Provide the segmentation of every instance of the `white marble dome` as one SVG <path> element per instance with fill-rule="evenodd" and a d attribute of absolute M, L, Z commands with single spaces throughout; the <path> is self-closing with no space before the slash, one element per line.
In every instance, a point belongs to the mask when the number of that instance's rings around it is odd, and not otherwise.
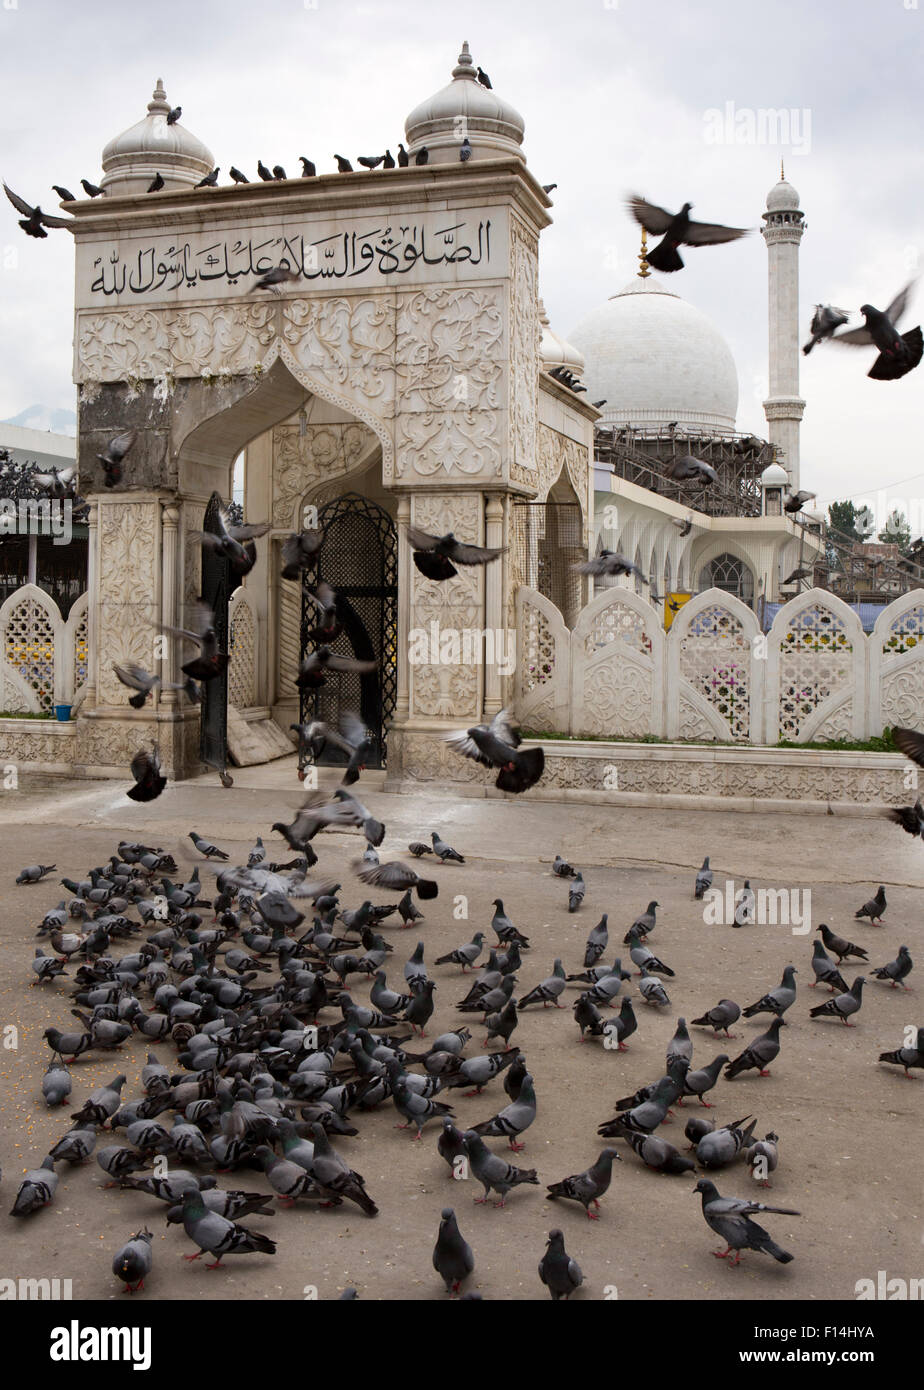
<path fill-rule="evenodd" d="M 585 318 L 568 336 L 586 361 L 582 380 L 588 389 L 587 399 L 605 398 L 601 423 L 629 424 L 642 429 L 663 428 L 671 422 L 721 433 L 734 431 L 738 398 L 737 372 L 729 347 L 711 319 L 654 278 L 638 277 Z"/>
<path fill-rule="evenodd" d="M 787 487 L 790 479 L 782 466 L 776 463 L 771 463 L 761 472 L 760 481 L 762 488 L 779 487 Z"/>
<path fill-rule="evenodd" d="M 769 211 L 794 211 L 799 209 L 799 195 L 797 191 L 785 178 L 781 178 L 778 182 L 770 191 L 767 197 L 766 206 Z"/>
<path fill-rule="evenodd" d="M 450 83 L 414 108 L 405 121 L 407 146 L 412 157 L 423 146 L 428 147 L 429 163 L 458 162 L 462 138 L 467 135 L 472 147 L 471 161 L 511 154 L 524 159 L 521 149 L 525 128 L 523 117 L 493 90 L 480 85 L 468 43 L 464 42 Z"/>
<path fill-rule="evenodd" d="M 172 108 L 159 78 L 146 116 L 110 141 L 103 150 L 101 187 L 112 197 L 145 192 L 158 173 L 164 180 L 164 191 L 193 187 L 215 166 L 212 152 L 179 122 L 168 127 L 166 118 Z"/>
<path fill-rule="evenodd" d="M 579 378 L 583 375 L 585 364 L 583 355 L 571 344 L 552 330 L 543 301 L 539 299 L 539 319 L 542 330 L 539 350 L 540 364 L 543 370 L 548 371 L 558 367 L 563 367 L 572 372 Z"/>

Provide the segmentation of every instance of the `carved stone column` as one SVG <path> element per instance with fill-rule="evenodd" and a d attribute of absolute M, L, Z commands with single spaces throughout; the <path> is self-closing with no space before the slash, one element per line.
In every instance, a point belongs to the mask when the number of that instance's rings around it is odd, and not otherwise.
<path fill-rule="evenodd" d="M 409 713 L 410 688 L 408 654 L 408 643 L 411 575 L 413 570 L 410 547 L 407 541 L 407 530 L 410 519 L 411 507 L 410 497 L 404 494 L 398 498 L 397 516 L 398 596 L 397 647 L 397 690 L 395 712 L 395 720 L 399 722 L 406 720 Z"/>
<path fill-rule="evenodd" d="M 88 516 L 88 579 L 87 583 L 88 603 L 87 617 L 88 657 L 87 678 L 82 710 L 89 710 L 95 706 L 97 697 L 97 662 L 98 656 L 96 607 L 99 566 L 98 551 L 98 504 L 93 500 L 89 503 Z"/>
<path fill-rule="evenodd" d="M 178 563 L 178 531 L 181 511 L 173 500 L 165 500 L 162 505 L 161 608 L 162 621 L 164 625 L 176 627 L 182 598 L 181 590 L 183 579 Z M 177 645 L 171 638 L 166 644 L 160 668 L 162 680 L 166 683 L 175 683 L 177 679 Z M 180 692 L 170 689 L 159 689 L 157 695 L 159 707 L 171 709 L 176 708 L 181 702 Z"/>
<path fill-rule="evenodd" d="M 484 627 L 496 635 L 505 629 L 504 602 L 505 584 L 504 570 L 506 555 L 488 564 L 485 569 L 485 608 Z M 498 659 L 500 652 L 486 651 L 486 661 L 484 676 L 484 718 L 489 721 L 503 708 L 503 680 Z M 503 544 L 504 508 L 502 496 L 498 494 L 489 494 L 486 506 L 485 545 L 490 548 L 498 548 Z"/>

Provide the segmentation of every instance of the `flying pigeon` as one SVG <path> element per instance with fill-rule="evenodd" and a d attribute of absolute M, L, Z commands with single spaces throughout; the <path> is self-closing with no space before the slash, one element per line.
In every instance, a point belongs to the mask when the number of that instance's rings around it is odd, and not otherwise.
<path fill-rule="evenodd" d="M 800 490 L 788 497 L 784 504 L 784 511 L 789 514 L 798 514 L 805 506 L 809 502 L 815 499 L 818 494 L 805 490 Z"/>
<path fill-rule="evenodd" d="M 572 565 L 572 569 L 579 574 L 598 576 L 605 575 L 611 576 L 628 575 L 634 575 L 647 585 L 649 582 L 639 568 L 624 555 L 604 549 L 599 555 L 584 562 Z"/>
<path fill-rule="evenodd" d="M 885 813 L 889 819 L 898 824 L 910 835 L 924 838 L 924 804 L 919 797 L 914 806 L 909 807 L 889 808 Z"/>
<path fill-rule="evenodd" d="M 713 466 L 688 454 L 671 460 L 665 465 L 665 475 L 677 481 L 694 481 L 699 484 L 708 485 L 714 483 L 718 480 L 718 475 Z"/>
<path fill-rule="evenodd" d="M 727 1244 L 726 1250 L 713 1252 L 717 1258 L 726 1258 L 735 1252 L 735 1258 L 729 1262 L 733 1265 L 739 1264 L 742 1249 L 748 1249 L 768 1254 L 781 1263 L 790 1263 L 794 1257 L 777 1245 L 762 1227 L 750 1219 L 752 1215 L 762 1212 L 791 1215 L 801 1214 L 791 1209 L 773 1207 L 744 1199 L 721 1197 L 713 1182 L 707 1179 L 700 1179 L 693 1190 L 701 1194 L 703 1216 L 707 1223 Z"/>
<path fill-rule="evenodd" d="M 327 683 L 327 673 L 332 672 L 348 672 L 362 675 L 377 670 L 378 662 L 374 660 L 361 660 L 332 653 L 328 646 L 323 645 L 300 662 L 298 676 L 294 682 L 302 690 L 319 688 Z"/>
<path fill-rule="evenodd" d="M 684 263 L 677 250 L 681 244 L 694 247 L 724 243 L 748 235 L 748 229 L 729 227 L 718 224 L 709 224 L 692 221 L 688 216 L 693 203 L 684 203 L 679 213 L 674 214 L 637 196 L 628 199 L 628 206 L 635 220 L 652 236 L 663 236 L 663 240 L 651 250 L 646 252 L 646 261 L 655 269 L 667 273 L 682 270 Z"/>
<path fill-rule="evenodd" d="M 132 429 L 117 436 L 110 440 L 102 453 L 97 453 L 97 458 L 102 465 L 105 475 L 105 485 L 111 488 L 123 480 L 122 462 L 134 444 L 137 438 L 137 430 Z"/>
<path fill-rule="evenodd" d="M 488 564 L 500 557 L 506 548 L 487 548 L 464 543 L 457 540 L 452 532 L 439 537 L 410 526 L 406 534 L 413 551 L 413 558 L 416 568 L 429 579 L 441 582 L 453 577 L 458 573 L 455 566 L 459 564 L 468 566 Z"/>
<path fill-rule="evenodd" d="M 129 798 L 138 802 L 148 802 L 158 797 L 166 785 L 167 778 L 161 775 L 161 765 L 158 746 L 155 742 L 150 753 L 143 749 L 136 753 L 131 762 L 130 769 L 135 784 L 125 793 Z"/>
<path fill-rule="evenodd" d="M 26 234 L 35 238 L 47 238 L 46 228 L 52 229 L 69 227 L 73 225 L 72 219 L 53 216 L 43 213 L 39 205 L 33 207 L 15 193 L 4 182 L 3 187 L 7 197 L 17 211 L 24 215 L 19 224 Z"/>
<path fill-rule="evenodd" d="M 389 863 L 370 867 L 359 872 L 357 876 L 365 883 L 393 891 L 400 891 L 404 889 L 414 889 L 420 899 L 432 899 L 438 895 L 438 885 L 435 881 L 422 878 L 408 865 L 401 861 L 393 861 Z"/>
<path fill-rule="evenodd" d="M 811 338 L 802 348 L 803 354 L 808 355 L 816 345 L 831 337 L 835 330 L 848 321 L 849 312 L 830 305 L 816 304 L 810 327 Z"/>
<path fill-rule="evenodd" d="M 307 529 L 297 533 L 290 534 L 283 543 L 282 550 L 283 567 L 282 578 L 291 580 L 297 579 L 302 571 L 314 563 L 323 541 L 323 533 L 315 529 Z"/>
<path fill-rule="evenodd" d="M 924 340 L 920 326 L 900 335 L 896 325 L 905 312 L 914 283 L 912 280 L 882 312 L 869 304 L 860 305 L 860 312 L 865 318 L 865 327 L 834 334 L 830 341 L 850 346 L 876 346 L 880 354 L 867 374 L 871 379 L 884 380 L 899 379 L 918 366 L 924 353 Z"/>
<path fill-rule="evenodd" d="M 506 709 L 499 712 L 490 723 L 474 726 L 464 731 L 445 736 L 445 741 L 454 751 L 487 767 L 500 769 L 495 784 L 501 790 L 516 793 L 526 791 L 538 782 L 544 770 L 544 753 L 541 748 L 521 749 L 519 727 L 513 719 L 511 710 Z"/>
<path fill-rule="evenodd" d="M 266 289 L 276 295 L 280 294 L 280 287 L 286 283 L 297 281 L 300 277 L 300 271 L 285 264 L 280 264 L 262 275 L 254 284 L 254 289 Z"/>
<path fill-rule="evenodd" d="M 567 1300 L 583 1282 L 583 1274 L 577 1262 L 566 1253 L 563 1233 L 557 1229 L 549 1232 L 546 1251 L 541 1260 L 538 1269 L 540 1279 L 549 1289 L 553 1301 Z"/>
<path fill-rule="evenodd" d="M 237 525 L 232 523 L 227 507 L 222 506 L 218 509 L 217 532 L 197 531 L 190 532 L 188 538 L 190 542 L 198 542 L 204 549 L 220 555 L 230 561 L 232 569 L 236 575 L 243 576 L 250 572 L 256 559 L 255 547 L 244 544 L 265 534 L 271 528 L 267 522 L 248 525 Z"/>

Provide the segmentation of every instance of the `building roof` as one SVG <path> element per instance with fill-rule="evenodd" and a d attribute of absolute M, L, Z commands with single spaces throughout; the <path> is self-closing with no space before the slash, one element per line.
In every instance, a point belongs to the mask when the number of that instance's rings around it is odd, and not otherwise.
<path fill-rule="evenodd" d="M 144 117 L 108 142 L 102 154 L 103 177 L 100 185 L 113 196 L 145 192 L 158 173 L 164 179 L 164 191 L 193 187 L 214 167 L 214 158 L 211 151 L 178 121 L 172 125 L 166 124 L 171 105 L 167 99 L 162 80 L 158 78 L 151 102 Z"/>

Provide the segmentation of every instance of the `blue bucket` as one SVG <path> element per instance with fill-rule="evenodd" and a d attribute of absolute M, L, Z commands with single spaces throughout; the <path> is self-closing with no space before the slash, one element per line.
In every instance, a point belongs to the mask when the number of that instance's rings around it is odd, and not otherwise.
<path fill-rule="evenodd" d="M 56 719 L 60 722 L 70 722 L 73 705 L 68 704 L 55 704 L 55 711 Z"/>

